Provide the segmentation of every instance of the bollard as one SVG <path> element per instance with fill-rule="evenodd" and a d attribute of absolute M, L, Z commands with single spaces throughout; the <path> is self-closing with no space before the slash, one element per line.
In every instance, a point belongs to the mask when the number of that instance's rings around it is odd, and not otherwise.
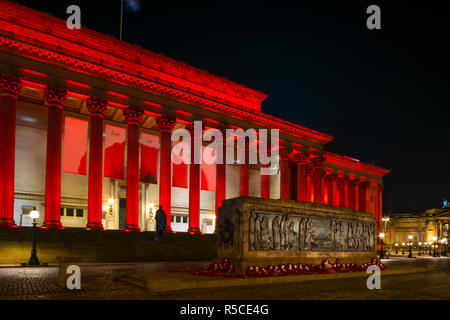
<path fill-rule="evenodd" d="M 76 257 L 57 257 L 56 260 L 59 261 L 58 280 L 58 284 L 60 287 L 67 288 L 67 280 L 70 275 L 71 274 L 67 274 L 67 268 L 72 265 L 79 265 L 80 259 Z"/>

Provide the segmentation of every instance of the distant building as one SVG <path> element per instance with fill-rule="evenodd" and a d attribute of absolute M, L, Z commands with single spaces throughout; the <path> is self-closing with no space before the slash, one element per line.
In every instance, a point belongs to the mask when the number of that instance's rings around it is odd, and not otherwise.
<path fill-rule="evenodd" d="M 433 237 L 437 237 L 437 242 L 444 238 L 448 238 L 450 219 L 450 208 L 445 208 L 441 209 L 431 209 L 427 210 L 423 213 L 411 214 L 392 214 L 389 218 L 388 222 L 383 223 L 383 227 L 385 235 L 385 240 L 388 247 L 394 248 L 396 243 L 400 244 L 409 242 L 408 236 L 411 234 L 413 237 L 413 242 L 417 244 L 418 242 L 426 243 L 433 241 Z"/>

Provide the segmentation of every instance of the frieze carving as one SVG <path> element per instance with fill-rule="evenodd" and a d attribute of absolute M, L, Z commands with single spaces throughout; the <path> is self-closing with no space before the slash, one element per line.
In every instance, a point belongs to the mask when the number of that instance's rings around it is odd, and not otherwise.
<path fill-rule="evenodd" d="M 248 248 L 249 251 L 268 251 L 272 250 L 291 251 L 343 251 L 362 252 L 374 250 L 374 223 L 332 218 L 321 217 L 293 214 L 286 214 L 271 212 L 253 211 L 249 213 Z"/>

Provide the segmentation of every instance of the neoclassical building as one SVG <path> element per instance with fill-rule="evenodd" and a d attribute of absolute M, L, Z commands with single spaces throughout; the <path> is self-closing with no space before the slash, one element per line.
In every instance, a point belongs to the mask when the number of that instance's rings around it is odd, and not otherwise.
<path fill-rule="evenodd" d="M 75 227 L 95 229 L 153 230 L 153 213 L 161 205 L 168 216 L 171 230 L 209 233 L 214 232 L 217 209 L 224 199 L 246 196 L 316 202 L 371 213 L 380 221 L 382 209 L 383 176 L 389 171 L 346 156 L 325 151 L 325 146 L 334 137 L 261 112 L 261 105 L 267 95 L 188 65 L 88 29 L 68 30 L 65 21 L 11 2 L 0 0 L 0 226 L 28 226 L 32 223 L 27 213 L 35 206 L 41 214 L 39 224 L 46 228 Z M 192 122 L 200 119 L 206 128 L 279 129 L 280 165 L 275 175 L 261 175 L 259 164 L 173 164 L 171 156 L 171 132 L 178 128 L 192 129 Z"/>

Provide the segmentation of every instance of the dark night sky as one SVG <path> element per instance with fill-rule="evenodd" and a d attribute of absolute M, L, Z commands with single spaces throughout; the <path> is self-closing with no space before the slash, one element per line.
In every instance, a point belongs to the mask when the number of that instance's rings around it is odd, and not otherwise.
<path fill-rule="evenodd" d="M 232 2 L 234 1 L 207 2 L 160 0 L 142 0 L 140 12 L 125 14 L 124 40 L 203 69 L 269 94 L 269 98 L 263 104 L 262 111 L 332 135 L 336 139 L 326 146 L 327 150 L 392 170 L 385 178 L 384 213 L 419 212 L 429 208 L 441 206 L 443 196 L 450 199 L 449 143 L 450 139 L 449 52 L 445 45 L 449 38 L 448 11 L 443 7 L 444 1 L 421 1 L 421 5 L 413 1 L 368 2 L 358 1 L 297 1 L 293 3 L 278 1 Z M 67 5 L 78 4 L 82 11 L 82 24 L 97 31 L 119 37 L 120 0 L 96 1 L 23 1 L 17 2 L 65 19 Z M 382 15 L 382 29 L 373 31 L 366 28 L 366 7 L 371 4 L 380 5 Z"/>

